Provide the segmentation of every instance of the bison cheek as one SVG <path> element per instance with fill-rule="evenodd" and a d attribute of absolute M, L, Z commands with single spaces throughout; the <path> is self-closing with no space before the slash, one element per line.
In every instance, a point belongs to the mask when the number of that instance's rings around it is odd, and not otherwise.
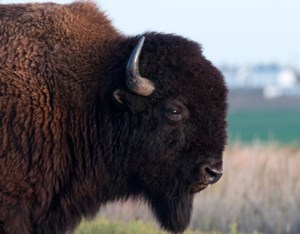
<path fill-rule="evenodd" d="M 171 232 L 177 233 L 181 233 L 186 229 L 189 224 L 191 216 L 192 210 L 193 195 L 189 194 L 184 194 L 180 197 L 175 199 L 175 198 L 171 199 L 164 196 L 155 196 L 150 199 L 151 206 L 154 213 L 158 221 L 163 228 Z"/>

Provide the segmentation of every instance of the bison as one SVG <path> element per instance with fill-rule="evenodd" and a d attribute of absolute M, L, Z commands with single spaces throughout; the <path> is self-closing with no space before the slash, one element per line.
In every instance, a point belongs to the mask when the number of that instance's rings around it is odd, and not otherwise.
<path fill-rule="evenodd" d="M 64 5 L 52 3 L 0 5 L 0 233 L 62 233 L 73 230 L 83 217 L 92 217 L 102 205 L 108 202 L 130 198 L 142 199 L 149 205 L 162 228 L 172 232 L 182 232 L 188 226 L 192 210 L 193 197 L 196 193 L 217 181 L 222 176 L 222 156 L 226 139 L 227 91 L 222 74 L 203 55 L 199 44 L 177 35 L 149 32 L 135 36 L 126 36 L 117 31 L 103 12 L 90 2 L 78 2 Z"/>

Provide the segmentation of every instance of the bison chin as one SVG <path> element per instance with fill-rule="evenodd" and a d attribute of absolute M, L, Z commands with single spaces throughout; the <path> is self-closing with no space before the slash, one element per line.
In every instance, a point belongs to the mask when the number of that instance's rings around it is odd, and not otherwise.
<path fill-rule="evenodd" d="M 153 211 L 158 221 L 164 229 L 174 233 L 181 233 L 186 229 L 189 224 L 191 216 L 192 210 L 193 195 L 189 194 L 182 194 L 181 197 L 175 198 L 168 198 L 163 195 L 161 196 L 154 196 L 150 198 L 150 203 Z"/>

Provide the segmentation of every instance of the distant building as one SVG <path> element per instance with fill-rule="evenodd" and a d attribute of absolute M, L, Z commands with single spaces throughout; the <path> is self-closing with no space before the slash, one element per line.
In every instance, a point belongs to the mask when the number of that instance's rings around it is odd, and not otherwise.
<path fill-rule="evenodd" d="M 295 69 L 291 68 L 282 67 L 277 65 L 256 65 L 258 66 L 246 67 L 232 67 L 224 66 L 220 68 L 224 75 L 227 84 L 230 89 L 261 89 L 263 93 L 266 98 L 275 98 L 279 96 L 283 96 L 300 95 L 300 83 L 299 74 Z"/>
<path fill-rule="evenodd" d="M 297 85 L 299 82 L 296 71 L 293 69 L 289 68 L 287 69 L 282 69 L 279 73 L 277 77 L 277 81 L 279 86 L 285 87 L 287 88 L 291 88 Z"/>

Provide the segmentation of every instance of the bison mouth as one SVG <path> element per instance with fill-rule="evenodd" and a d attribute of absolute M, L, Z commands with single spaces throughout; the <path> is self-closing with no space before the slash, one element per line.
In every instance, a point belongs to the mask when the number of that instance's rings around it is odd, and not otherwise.
<path fill-rule="evenodd" d="M 173 233 L 182 233 L 186 229 L 189 224 L 191 216 L 192 210 L 193 195 L 187 193 L 180 196 L 181 197 L 173 198 L 168 198 L 162 194 L 153 196 L 150 199 L 150 204 L 153 211 L 156 217 L 162 228 Z"/>
<path fill-rule="evenodd" d="M 193 184 L 190 188 L 189 192 L 192 194 L 198 193 L 199 192 L 205 189 L 208 185 L 209 184 L 198 183 L 194 183 L 196 184 Z"/>
<path fill-rule="evenodd" d="M 193 174 L 194 179 L 191 183 L 189 188 L 189 192 L 192 194 L 197 193 L 203 190 L 204 189 L 209 185 L 211 185 L 219 181 L 223 174 L 222 168 L 220 166 L 218 167 L 213 167 L 206 164 L 203 164 L 203 165 L 195 167 L 195 171 L 194 169 Z"/>

